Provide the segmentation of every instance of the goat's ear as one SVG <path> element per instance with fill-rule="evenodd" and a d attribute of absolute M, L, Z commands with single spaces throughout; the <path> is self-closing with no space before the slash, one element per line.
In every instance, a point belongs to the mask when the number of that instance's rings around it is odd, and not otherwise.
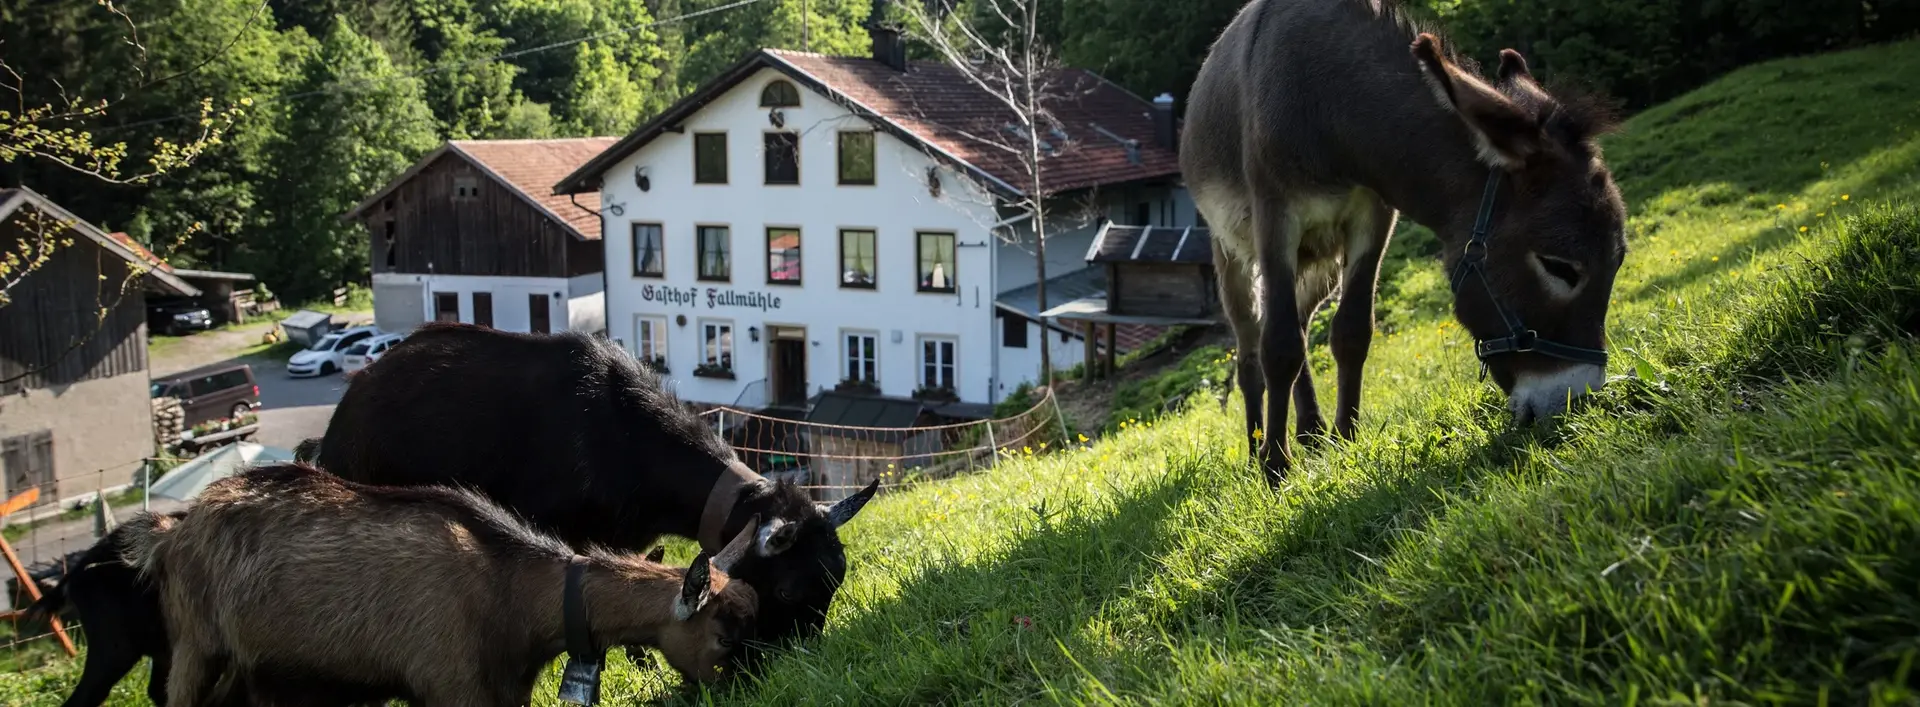
<path fill-rule="evenodd" d="M 843 526 L 849 521 L 873 498 L 877 491 L 879 480 L 875 479 L 864 489 L 831 505 L 823 504 L 816 504 L 817 508 L 829 519 L 835 528 Z"/>
<path fill-rule="evenodd" d="M 702 609 L 711 596 L 710 556 L 702 550 L 696 557 L 684 575 L 683 585 L 679 594 L 675 599 L 673 609 L 675 618 L 680 621 L 689 620 Z"/>
<path fill-rule="evenodd" d="M 1411 50 L 1431 89 L 1438 99 L 1460 117 L 1472 135 L 1481 160 L 1490 166 L 1511 171 L 1521 169 L 1530 157 L 1542 151 L 1546 144 L 1547 138 L 1537 121 L 1527 112 L 1478 77 L 1463 72 L 1442 54 L 1438 39 L 1424 32 L 1412 44 Z"/>
<path fill-rule="evenodd" d="M 778 518 L 773 518 L 766 525 L 760 526 L 756 537 L 755 548 L 757 554 L 763 557 L 771 557 L 790 549 L 797 537 L 801 525 Z"/>
<path fill-rule="evenodd" d="M 724 547 L 714 559 L 715 568 L 722 572 L 731 574 L 741 560 L 745 558 L 754 541 L 759 525 L 759 515 L 755 514 L 729 544 Z"/>
<path fill-rule="evenodd" d="M 1525 59 L 1518 51 L 1508 48 L 1500 51 L 1500 63 L 1496 75 L 1499 80 L 1505 82 L 1520 78 L 1533 79 L 1532 75 Z"/>
<path fill-rule="evenodd" d="M 645 557 L 646 561 L 657 564 L 663 562 L 665 549 L 664 546 L 656 546 L 647 553 Z"/>

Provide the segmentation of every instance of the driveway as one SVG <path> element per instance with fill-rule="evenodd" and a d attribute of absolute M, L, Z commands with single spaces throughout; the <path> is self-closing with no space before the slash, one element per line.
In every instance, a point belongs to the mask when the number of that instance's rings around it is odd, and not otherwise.
<path fill-rule="evenodd" d="M 334 409 L 345 389 L 346 381 L 344 374 L 340 373 L 310 378 L 292 378 L 286 373 L 286 360 L 255 357 L 246 360 L 252 366 L 261 396 L 260 420 L 261 429 L 254 439 L 261 444 L 291 450 L 304 439 L 322 436 Z"/>

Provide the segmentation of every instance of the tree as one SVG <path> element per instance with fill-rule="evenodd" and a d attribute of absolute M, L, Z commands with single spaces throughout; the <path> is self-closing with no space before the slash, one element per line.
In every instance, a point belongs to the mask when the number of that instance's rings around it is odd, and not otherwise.
<path fill-rule="evenodd" d="M 377 44 L 356 32 L 344 17 L 338 17 L 318 47 L 306 58 L 290 91 L 299 98 L 277 104 L 278 137 L 268 151 L 269 195 L 266 200 L 271 224 L 250 240 L 247 255 L 263 280 L 275 282 L 276 291 L 295 301 L 315 297 L 342 283 L 364 280 L 367 274 L 369 249 L 365 227 L 340 219 L 354 205 L 411 165 L 413 161 L 437 144 L 434 119 L 426 104 L 422 80 L 400 74 Z"/>
<path fill-rule="evenodd" d="M 18 24 L 10 24 L 0 44 L 8 53 L 0 58 L 0 95 L 11 94 L 8 106 L 0 107 L 0 163 L 15 175 L 51 173 L 95 187 L 144 185 L 165 174 L 187 167 L 208 150 L 220 144 L 236 119 L 246 111 L 243 105 L 217 109 L 212 98 L 201 98 L 179 107 L 198 106 L 183 129 L 184 140 L 155 136 L 149 144 L 139 147 L 98 134 L 105 118 L 171 82 L 180 86 L 226 50 L 213 51 L 204 61 L 184 66 L 151 63 L 134 19 L 104 0 L 92 8 L 52 7 Z M 35 219 L 23 224 L 26 237 L 0 252 L 0 307 L 10 302 L 7 292 L 73 242 L 67 230 L 74 224 Z M 109 94 L 76 92 L 95 87 L 78 81 L 70 90 L 61 70 L 87 66 L 81 58 L 86 41 L 118 36 L 116 51 L 127 59 L 137 80 Z M 55 28 L 71 31 L 82 43 L 25 41 L 34 32 Z M 103 66 L 79 76 L 110 74 Z M 38 76 L 27 64 L 52 74 Z M 116 301 L 101 304 L 102 316 Z M 129 281 L 144 274 L 136 271 L 129 275 Z"/>
<path fill-rule="evenodd" d="M 940 60 L 962 75 L 1001 110 L 1011 129 L 998 129 L 994 126 L 952 126 L 982 146 L 1016 156 L 1021 174 L 1019 195 L 1005 198 L 1001 204 L 1027 214 L 1034 237 L 1038 310 L 1047 310 L 1045 242 L 1049 234 L 1049 197 L 1042 156 L 1044 136 L 1065 134 L 1047 106 L 1063 98 L 1060 66 L 1039 31 L 1042 0 L 977 0 L 970 14 L 943 12 L 950 6 L 942 0 L 930 4 L 914 1 L 895 5 L 908 20 L 914 37 L 925 43 Z M 1045 337 L 1040 348 L 1044 384 L 1051 386 L 1054 370 Z M 1011 240 L 1017 232 L 1010 227 L 1002 238 Z"/>
<path fill-rule="evenodd" d="M 622 135 L 636 126 L 646 110 L 647 96 L 641 85 L 634 83 L 629 71 L 618 63 L 610 46 L 584 43 L 578 46 L 576 61 L 577 69 L 567 96 L 570 115 L 568 121 L 569 131 L 583 135 Z M 642 70 L 652 70 L 651 66 L 641 66 Z"/>

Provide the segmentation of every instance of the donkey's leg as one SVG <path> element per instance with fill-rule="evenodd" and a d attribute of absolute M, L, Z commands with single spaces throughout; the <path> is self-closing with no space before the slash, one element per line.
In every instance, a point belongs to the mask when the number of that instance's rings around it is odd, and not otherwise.
<path fill-rule="evenodd" d="M 168 679 L 168 698 L 167 703 L 169 707 L 205 707 L 218 704 L 215 699 L 219 681 L 228 663 L 225 658 L 197 651 L 190 647 L 175 643 Z"/>
<path fill-rule="evenodd" d="M 1262 427 L 1261 407 L 1265 386 L 1259 363 L 1259 322 L 1254 309 L 1254 282 L 1251 263 L 1233 259 L 1222 249 L 1223 236 L 1213 239 L 1215 269 L 1222 309 L 1236 339 L 1235 366 L 1230 375 L 1237 379 L 1243 398 L 1249 458 L 1258 460 L 1259 448 L 1258 434 Z"/>
<path fill-rule="evenodd" d="M 1374 308 L 1379 268 L 1397 218 L 1396 212 L 1370 197 L 1364 206 L 1347 221 L 1347 250 L 1339 305 L 1330 327 L 1330 347 L 1338 369 L 1335 431 L 1342 439 L 1350 440 L 1355 436 L 1360 404 L 1364 364 L 1369 352 L 1374 326 Z"/>
<path fill-rule="evenodd" d="M 1296 440 L 1305 448 L 1319 447 L 1324 440 L 1325 424 L 1318 402 L 1310 363 L 1303 363 L 1300 374 L 1293 387 L 1296 421 Z M 1321 277 L 1319 272 L 1301 273 L 1296 292 L 1302 341 L 1308 341 L 1310 325 L 1314 315 L 1327 298 L 1334 286 L 1332 277 Z"/>
<path fill-rule="evenodd" d="M 1264 197 L 1255 202 L 1253 213 L 1253 236 L 1259 250 L 1259 265 L 1263 281 L 1261 311 L 1260 368 L 1266 381 L 1292 382 L 1298 379 L 1305 362 L 1305 341 L 1298 315 L 1295 287 L 1301 229 L 1298 220 L 1290 215 L 1287 205 L 1280 198 Z M 1272 432 L 1286 429 L 1287 396 L 1273 395 L 1267 400 L 1262 456 L 1269 483 L 1276 488 L 1291 466 L 1287 435 Z M 1255 188 L 1258 194 L 1279 194 L 1279 189 Z"/>

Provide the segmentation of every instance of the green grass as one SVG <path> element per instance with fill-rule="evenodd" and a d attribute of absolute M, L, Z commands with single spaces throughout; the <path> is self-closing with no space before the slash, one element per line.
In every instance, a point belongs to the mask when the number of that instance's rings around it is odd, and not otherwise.
<path fill-rule="evenodd" d="M 334 305 L 330 298 L 291 307 L 284 307 L 263 317 L 275 326 L 299 311 L 308 310 L 343 316 L 366 315 L 373 310 L 371 289 L 356 285 L 349 285 L 346 299 L 342 305 Z M 235 353 L 236 358 L 254 357 L 258 356 L 284 358 L 299 350 L 298 346 L 285 340 L 275 344 L 255 343 Z M 162 355 L 186 341 L 190 337 L 161 336 L 149 336 L 148 349 L 150 355 Z M 255 318 L 243 323 L 227 323 L 193 335 L 197 336 L 259 326 L 263 318 Z"/>
<path fill-rule="evenodd" d="M 730 694 L 682 693 L 656 669 L 616 663 L 605 689 L 609 700 L 654 699 L 735 704 L 1599 704 L 1920 704 L 1920 551 L 1920 209 L 1920 85 L 1896 77 L 1920 76 L 1920 42 L 1755 66 L 1636 118 L 1605 146 L 1633 210 L 1631 248 L 1609 323 L 1619 380 L 1555 427 L 1514 428 L 1495 389 L 1478 381 L 1468 339 L 1447 316 L 1445 279 L 1431 260 L 1398 254 L 1382 287 L 1381 324 L 1367 372 L 1364 425 L 1358 440 L 1304 457 L 1277 497 L 1248 465 L 1238 415 L 1195 395 L 1180 412 L 1117 430 L 1094 446 L 1008 462 L 991 471 L 883 497 L 844 530 L 853 568 L 823 638 L 779 659 L 757 683 Z M 0 699 L 54 705 L 78 671 L 37 671 L 0 684 Z M 536 698 L 554 706 L 554 667 Z M 136 678 L 114 704 L 138 704 Z M 1323 346 L 1312 355 L 1318 372 L 1331 366 Z"/>

